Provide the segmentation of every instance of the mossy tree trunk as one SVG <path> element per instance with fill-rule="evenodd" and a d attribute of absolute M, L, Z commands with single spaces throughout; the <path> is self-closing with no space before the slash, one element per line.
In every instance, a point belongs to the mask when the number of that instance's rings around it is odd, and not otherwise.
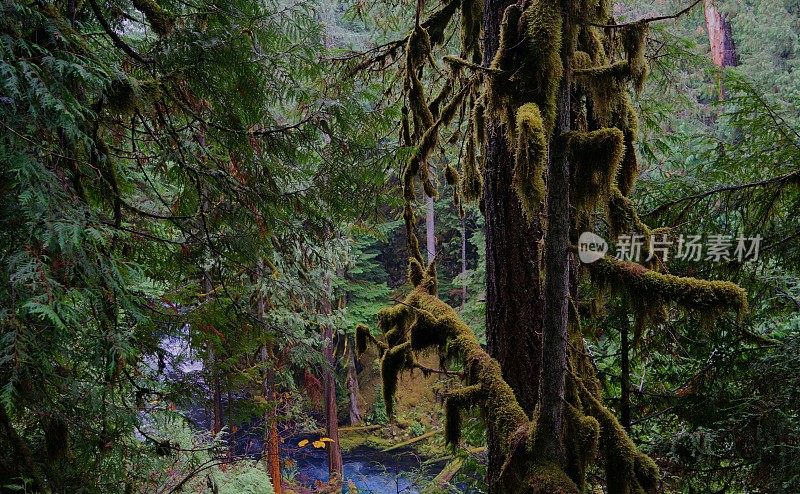
<path fill-rule="evenodd" d="M 509 142 L 505 128 L 495 116 L 487 114 L 487 137 L 485 149 L 483 202 L 486 228 L 487 282 L 486 300 L 487 308 L 486 331 L 489 354 L 499 362 L 505 379 L 511 387 L 521 406 L 530 415 L 538 401 L 538 379 L 540 371 L 542 304 L 539 264 L 541 253 L 542 230 L 538 220 L 530 221 L 526 219 L 520 202 L 511 187 L 514 162 L 513 146 Z M 484 65 L 490 64 L 499 45 L 500 27 L 504 11 L 513 2 L 508 0 L 487 0 L 485 4 L 483 49 Z M 502 464 L 500 441 L 506 440 L 495 436 L 490 427 L 488 444 L 489 456 L 489 479 L 497 478 Z"/>

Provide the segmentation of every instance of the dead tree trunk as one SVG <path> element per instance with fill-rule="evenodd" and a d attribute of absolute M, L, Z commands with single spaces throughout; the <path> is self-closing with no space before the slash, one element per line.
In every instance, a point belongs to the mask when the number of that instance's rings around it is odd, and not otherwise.
<path fill-rule="evenodd" d="M 714 0 L 704 0 L 704 12 L 709 41 L 712 60 L 715 65 L 720 68 L 735 66 L 737 65 L 737 56 L 733 38 L 731 25 L 727 17 L 718 10 Z M 719 82 L 719 96 L 720 100 L 725 99 L 725 92 L 721 76 Z"/>

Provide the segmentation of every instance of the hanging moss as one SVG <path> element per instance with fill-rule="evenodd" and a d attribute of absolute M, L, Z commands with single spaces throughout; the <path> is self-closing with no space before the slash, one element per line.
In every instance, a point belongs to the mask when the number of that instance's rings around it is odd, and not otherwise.
<path fill-rule="evenodd" d="M 638 450 L 616 418 L 599 400 L 588 392 L 584 392 L 583 397 L 600 426 L 600 448 L 605 460 L 606 479 L 608 491 L 617 494 L 644 494 L 655 493 L 658 484 L 659 474 L 658 468 L 653 460 Z"/>
<path fill-rule="evenodd" d="M 463 103 L 470 89 L 470 83 L 463 87 L 441 111 L 439 117 L 423 134 L 415 151 L 409 159 L 408 164 L 405 169 L 404 174 L 413 176 L 418 174 L 423 184 L 425 192 L 428 197 L 436 197 L 436 191 L 430 179 L 427 167 L 425 164 L 430 157 L 438 143 L 440 132 L 440 128 L 450 123 Z M 407 175 L 404 179 L 406 183 L 413 182 Z"/>
<path fill-rule="evenodd" d="M 622 103 L 613 119 L 613 125 L 623 131 L 625 136 L 625 153 L 617 177 L 617 185 L 623 196 L 629 196 L 632 190 L 639 173 L 638 161 L 636 156 L 635 141 L 638 135 L 638 118 L 634 107 L 629 96 L 625 93 L 622 98 Z"/>
<path fill-rule="evenodd" d="M 480 401 L 482 392 L 480 385 L 472 385 L 470 386 L 462 387 L 447 393 L 444 402 L 446 419 L 445 426 L 445 442 L 454 448 L 457 447 L 461 436 L 462 413 L 466 412 Z"/>
<path fill-rule="evenodd" d="M 118 73 L 112 80 L 105 97 L 105 106 L 115 113 L 126 115 L 132 113 L 136 106 L 137 102 L 137 85 L 133 79 L 126 74 Z"/>
<path fill-rule="evenodd" d="M 432 46 L 442 45 L 445 40 L 445 31 L 455 13 L 461 4 L 462 0 L 449 0 L 438 10 L 431 14 L 429 18 L 422 23 L 422 27 L 428 32 L 430 38 L 430 42 Z"/>
<path fill-rule="evenodd" d="M 513 174 L 512 185 L 528 219 L 532 219 L 538 212 L 545 197 L 545 185 L 543 177 L 546 171 L 547 157 L 547 137 L 545 133 L 544 124 L 538 107 L 531 102 L 522 106 L 517 110 L 516 123 L 516 129 L 515 164 Z"/>
<path fill-rule="evenodd" d="M 649 23 L 641 21 L 630 24 L 620 29 L 620 40 L 626 54 L 631 74 L 637 94 L 642 91 L 646 78 L 649 73 L 649 66 L 645 54 L 645 50 L 647 35 L 649 31 Z"/>
<path fill-rule="evenodd" d="M 610 233 L 614 237 L 624 234 L 634 234 L 638 233 L 649 236 L 650 230 L 640 219 L 631 200 L 627 197 L 616 187 L 612 187 L 607 208 L 607 216 Z M 623 160 L 623 166 L 625 165 Z"/>
<path fill-rule="evenodd" d="M 429 107 L 435 120 L 439 118 L 440 110 L 443 104 L 449 99 L 452 94 L 455 77 L 452 73 L 445 81 L 440 91 L 430 104 Z"/>
<path fill-rule="evenodd" d="M 727 310 L 732 310 L 742 315 L 748 311 L 747 293 L 736 284 L 725 281 L 710 281 L 659 273 L 649 270 L 638 264 L 605 257 L 590 265 L 592 276 L 598 281 L 609 284 L 616 290 L 623 290 L 633 299 L 638 299 L 647 304 L 657 304 L 659 300 L 674 302 L 687 310 L 706 315 L 715 314 Z"/>
<path fill-rule="evenodd" d="M 479 64 L 481 57 L 481 51 L 480 47 L 481 37 L 481 30 L 483 18 L 483 0 L 461 0 L 461 47 L 462 55 L 466 57 L 467 55 L 472 54 L 472 60 Z"/>
<path fill-rule="evenodd" d="M 160 36 L 166 36 L 173 30 L 175 21 L 173 17 L 154 0 L 132 0 L 134 7 L 138 10 L 143 13 L 148 22 L 154 31 Z"/>
<path fill-rule="evenodd" d="M 448 164 L 445 169 L 445 179 L 448 185 L 453 186 L 457 186 L 460 182 L 460 177 L 458 172 L 452 165 Z"/>
<path fill-rule="evenodd" d="M 578 37 L 577 49 L 588 54 L 591 60 L 593 66 L 603 66 L 608 64 L 608 59 L 607 54 L 609 53 L 604 44 L 604 38 L 599 28 L 592 26 L 586 25 L 581 27 Z M 574 68 L 589 68 L 587 66 Z"/>
<path fill-rule="evenodd" d="M 583 214 L 588 214 L 599 204 L 605 204 L 609 201 L 624 151 L 623 134 L 618 128 L 604 128 L 589 132 L 569 132 L 568 141 L 570 162 L 575 165 L 574 188 L 574 201 L 576 209 Z"/>
<path fill-rule="evenodd" d="M 421 264 L 422 262 L 422 257 L 417 236 L 415 223 L 416 221 L 414 213 L 410 202 L 407 201 L 404 207 L 404 211 L 403 215 L 406 228 L 406 233 L 408 248 L 410 252 L 410 256 L 415 259 Z"/>
<path fill-rule="evenodd" d="M 609 0 L 582 0 L 576 3 L 581 15 L 580 18 L 586 19 L 590 22 L 607 24 L 611 16 L 613 3 Z"/>
<path fill-rule="evenodd" d="M 532 4 L 523 12 L 520 21 L 525 30 L 528 48 L 523 69 L 514 76 L 520 78 L 523 85 L 523 92 L 520 96 L 526 97 L 526 102 L 530 101 L 536 103 L 541 113 L 546 133 L 550 135 L 555 125 L 558 90 L 563 73 L 563 68 L 560 53 L 562 41 L 562 19 L 560 10 L 547 2 L 541 0 Z"/>
<path fill-rule="evenodd" d="M 420 135 L 434 124 L 434 117 L 428 105 L 423 85 L 418 74 L 418 70 L 430 56 L 431 50 L 431 41 L 427 31 L 420 27 L 413 30 L 408 39 L 405 50 L 406 57 L 405 64 L 405 72 L 407 88 L 407 96 L 409 109 L 415 123 L 415 134 Z"/>
<path fill-rule="evenodd" d="M 409 370 L 413 369 L 413 363 L 410 351 L 410 342 L 406 341 L 395 346 L 390 347 L 385 353 L 381 361 L 381 373 L 383 388 L 383 396 L 389 418 L 393 416 L 394 408 L 394 401 L 399 375 L 403 370 Z"/>

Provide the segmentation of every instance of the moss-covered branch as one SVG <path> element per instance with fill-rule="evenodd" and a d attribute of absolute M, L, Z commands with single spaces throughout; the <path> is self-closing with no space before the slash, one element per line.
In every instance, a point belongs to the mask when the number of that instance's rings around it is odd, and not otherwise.
<path fill-rule="evenodd" d="M 705 316 L 717 314 L 726 310 L 732 310 L 742 315 L 748 311 L 747 294 L 742 288 L 731 282 L 715 280 L 711 281 L 660 273 L 647 269 L 639 264 L 620 260 L 610 257 L 605 257 L 589 265 L 592 276 L 598 282 L 610 285 L 613 289 L 625 291 L 630 297 L 651 305 L 657 305 L 661 302 L 673 302 L 689 311 L 693 311 Z"/>

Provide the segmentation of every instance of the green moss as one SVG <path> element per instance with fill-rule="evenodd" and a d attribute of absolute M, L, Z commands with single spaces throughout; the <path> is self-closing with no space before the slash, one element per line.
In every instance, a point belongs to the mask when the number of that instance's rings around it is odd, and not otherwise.
<path fill-rule="evenodd" d="M 406 87 L 408 104 L 415 126 L 415 134 L 420 136 L 430 127 L 434 124 L 434 117 L 428 105 L 423 85 L 418 75 L 418 71 L 430 56 L 431 50 L 431 41 L 428 33 L 424 28 L 418 27 L 409 35 L 405 50 L 405 65 Z"/>
<path fill-rule="evenodd" d="M 633 299 L 637 299 L 651 305 L 663 301 L 673 302 L 689 311 L 696 311 L 702 315 L 715 314 L 727 310 L 732 310 L 742 315 L 748 311 L 747 294 L 742 288 L 731 282 L 714 280 L 710 281 L 659 273 L 648 269 L 638 264 L 606 257 L 590 265 L 591 273 L 595 280 L 609 285 L 616 290 L 623 290 Z"/>
<path fill-rule="evenodd" d="M 458 446 L 461 435 L 462 413 L 465 412 L 479 401 L 481 396 L 481 387 L 478 385 L 473 385 L 460 388 L 447 393 L 444 401 L 446 422 L 445 423 L 445 440 L 446 444 L 454 448 Z"/>
<path fill-rule="evenodd" d="M 622 46 L 626 53 L 631 75 L 637 95 L 642 91 L 646 78 L 649 73 L 649 66 L 645 54 L 645 50 L 647 35 L 649 31 L 649 24 L 646 22 L 637 22 L 626 26 L 620 29 L 620 38 Z"/>
<path fill-rule="evenodd" d="M 534 494 L 580 494 L 576 485 L 557 464 L 546 462 L 542 462 L 534 465 L 531 469 L 526 483 L 532 487 L 531 491 L 525 491 Z"/>
<path fill-rule="evenodd" d="M 604 128 L 589 132 L 572 132 L 568 133 L 569 158 L 575 167 L 573 202 L 577 210 L 586 216 L 599 204 L 605 204 L 609 201 L 623 155 L 625 149 L 623 143 L 624 137 L 623 132 L 616 128 Z"/>
<path fill-rule="evenodd" d="M 381 373 L 383 388 L 383 396 L 388 416 L 392 418 L 394 410 L 394 397 L 396 392 L 399 375 L 403 370 L 411 370 L 413 368 L 410 350 L 410 342 L 406 341 L 388 349 L 381 360 Z"/>
<path fill-rule="evenodd" d="M 520 22 L 524 27 L 527 36 L 528 52 L 525 57 L 525 65 L 530 71 L 526 74 L 519 74 L 523 78 L 529 77 L 533 80 L 525 80 L 526 93 L 533 93 L 530 101 L 536 103 L 539 108 L 547 134 L 551 134 L 555 124 L 558 90 L 563 74 L 563 68 L 560 53 L 562 41 L 562 19 L 560 10 L 548 2 L 541 0 L 530 5 L 523 13 Z"/>
<path fill-rule="evenodd" d="M 634 107 L 627 93 L 622 96 L 622 103 L 613 117 L 613 125 L 623 131 L 625 136 L 625 153 L 617 177 L 617 185 L 623 196 L 629 196 L 632 190 L 639 173 L 639 167 L 635 147 L 635 143 L 638 133 L 638 118 Z"/>
<path fill-rule="evenodd" d="M 173 17 L 154 0 L 132 0 L 134 7 L 138 10 L 143 13 L 148 22 L 154 31 L 160 36 L 166 36 L 173 30 L 175 21 Z"/>
<path fill-rule="evenodd" d="M 528 219 L 532 219 L 538 212 L 546 194 L 544 179 L 548 156 L 547 139 L 542 118 L 538 107 L 531 102 L 522 106 L 517 110 L 516 123 L 516 129 L 515 164 L 513 174 L 512 185 Z"/>
<path fill-rule="evenodd" d="M 656 492 L 659 475 L 658 468 L 651 458 L 639 451 L 617 420 L 615 416 L 594 397 L 590 393 L 584 392 L 583 397 L 600 426 L 600 448 L 605 460 L 606 481 L 609 492 L 623 494 L 644 494 Z"/>
<path fill-rule="evenodd" d="M 403 214 L 406 231 L 407 240 L 410 256 L 417 260 L 421 265 L 422 261 L 422 257 L 416 232 L 415 221 L 415 216 L 409 198 L 406 196 L 406 203 L 404 207 L 404 212 Z"/>
<path fill-rule="evenodd" d="M 119 73 L 112 80 L 106 95 L 106 106 L 111 110 L 116 113 L 127 115 L 133 112 L 137 103 L 137 85 L 134 80 L 125 74 Z"/>
<path fill-rule="evenodd" d="M 448 185 L 457 186 L 460 182 L 460 177 L 458 172 L 452 165 L 448 164 L 445 169 L 445 179 Z"/>

